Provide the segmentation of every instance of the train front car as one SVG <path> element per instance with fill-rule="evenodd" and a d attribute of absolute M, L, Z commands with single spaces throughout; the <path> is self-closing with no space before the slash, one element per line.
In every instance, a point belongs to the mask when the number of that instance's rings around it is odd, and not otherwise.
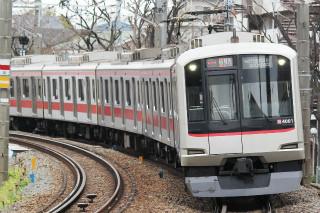
<path fill-rule="evenodd" d="M 177 62 L 178 108 L 180 137 L 178 146 L 181 164 L 184 168 L 185 182 L 188 188 L 195 197 L 227 197 L 272 194 L 293 191 L 297 189 L 302 177 L 302 164 L 304 157 L 304 150 L 301 112 L 296 52 L 285 45 L 260 43 L 237 43 L 235 44 L 224 44 L 202 47 L 188 51 L 180 56 Z"/>

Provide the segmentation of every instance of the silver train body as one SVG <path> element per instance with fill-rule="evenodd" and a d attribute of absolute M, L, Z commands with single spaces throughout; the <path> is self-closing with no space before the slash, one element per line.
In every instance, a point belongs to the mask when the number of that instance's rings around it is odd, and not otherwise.
<path fill-rule="evenodd" d="M 13 59 L 11 70 L 11 95 L 10 106 L 11 128 L 43 131 L 49 134 L 63 134 L 69 137 L 77 135 L 104 141 L 108 140 L 125 148 L 146 152 L 167 160 L 168 163 L 180 163 L 184 170 L 185 184 L 193 195 L 199 197 L 225 197 L 259 195 L 287 192 L 296 190 L 302 178 L 301 164 L 304 159 L 304 150 L 296 52 L 284 45 L 253 42 L 252 34 L 240 34 L 240 43 L 221 43 L 221 39 L 231 38 L 230 34 L 204 36 L 202 40 L 203 47 L 187 50 L 175 58 L 163 60 L 141 60 L 129 62 L 108 62 L 104 59 L 93 60 L 77 64 L 67 64 L 55 62 L 46 56 L 31 57 L 31 63 L 17 62 L 25 59 Z M 99 53 L 110 59 L 116 61 L 116 53 Z M 242 44 L 242 39 L 252 38 Z"/>

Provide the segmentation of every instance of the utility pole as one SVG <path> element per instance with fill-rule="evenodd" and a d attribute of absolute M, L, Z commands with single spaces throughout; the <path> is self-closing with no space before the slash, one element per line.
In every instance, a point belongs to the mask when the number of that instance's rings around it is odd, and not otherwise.
<path fill-rule="evenodd" d="M 36 3 L 35 14 L 35 21 L 34 25 L 35 29 L 34 48 L 34 54 L 39 55 L 41 54 L 42 44 L 42 38 L 41 21 L 41 0 L 36 0 L 35 3 Z"/>
<path fill-rule="evenodd" d="M 231 12 L 233 9 L 234 11 L 234 0 L 224 0 L 224 5 L 226 12 L 224 15 L 225 17 L 225 21 L 223 22 L 225 22 L 224 26 L 225 24 L 224 30 L 225 32 L 232 31 L 233 27 L 233 22 L 234 16 Z"/>
<path fill-rule="evenodd" d="M 12 24 L 12 0 L 0 0 L 0 63 L 0 187 L 2 182 L 8 180 L 8 154 L 9 132 L 9 96 L 10 70 L 11 48 Z"/>
<path fill-rule="evenodd" d="M 154 43 L 156 48 L 164 48 L 166 45 L 167 38 L 166 40 L 167 34 L 167 24 L 168 23 L 164 22 L 167 18 L 167 0 L 157 0 L 156 6 L 155 21 L 157 24 L 155 31 L 155 41 Z"/>
<path fill-rule="evenodd" d="M 311 161 L 310 142 L 310 105 L 312 90 L 311 85 L 311 81 L 312 73 L 310 70 L 309 43 L 309 5 L 304 2 L 306 1 L 302 1 L 297 4 L 297 35 L 298 39 L 297 43 L 298 61 L 298 67 L 300 87 L 301 104 L 302 110 L 303 126 L 304 140 L 305 156 L 305 160 L 303 166 L 303 177 L 302 182 L 305 187 L 310 187 L 310 172 L 311 170 L 310 165 Z"/>

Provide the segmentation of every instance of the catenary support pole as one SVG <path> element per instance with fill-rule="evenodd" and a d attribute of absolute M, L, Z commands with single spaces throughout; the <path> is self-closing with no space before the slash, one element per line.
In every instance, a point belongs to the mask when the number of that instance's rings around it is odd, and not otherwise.
<path fill-rule="evenodd" d="M 9 86 L 11 50 L 12 23 L 12 0 L 0 0 L 0 62 L 0 187 L 2 182 L 8 180 L 8 153 L 9 131 Z"/>
<path fill-rule="evenodd" d="M 34 54 L 39 55 L 41 54 L 42 44 L 42 37 L 41 20 L 41 0 L 36 0 L 35 2 L 37 7 L 35 9 L 35 21 L 34 25 L 35 29 L 34 46 Z"/>
<path fill-rule="evenodd" d="M 303 165 L 303 177 L 302 182 L 305 187 L 310 187 L 311 156 L 310 147 L 310 104 L 312 91 L 311 86 L 311 77 L 312 75 L 310 69 L 309 44 L 309 5 L 302 1 L 297 4 L 297 35 L 298 39 L 297 43 L 298 61 L 298 67 L 300 86 L 300 91 L 302 112 L 303 124 L 304 139 L 305 157 L 305 161 Z"/>

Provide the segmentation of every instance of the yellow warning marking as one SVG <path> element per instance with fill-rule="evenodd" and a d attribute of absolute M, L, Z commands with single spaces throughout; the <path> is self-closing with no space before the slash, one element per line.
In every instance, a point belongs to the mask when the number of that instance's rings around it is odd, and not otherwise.
<path fill-rule="evenodd" d="M 0 77 L 0 81 L 4 81 L 9 82 L 10 80 L 10 78 L 8 77 Z"/>
<path fill-rule="evenodd" d="M 9 87 L 9 83 L 0 83 L 0 87 L 3 88 L 8 88 Z"/>
<path fill-rule="evenodd" d="M 35 169 L 35 158 L 32 158 L 32 169 Z"/>
<path fill-rule="evenodd" d="M 143 161 L 143 156 L 139 156 L 139 162 L 142 163 Z"/>

